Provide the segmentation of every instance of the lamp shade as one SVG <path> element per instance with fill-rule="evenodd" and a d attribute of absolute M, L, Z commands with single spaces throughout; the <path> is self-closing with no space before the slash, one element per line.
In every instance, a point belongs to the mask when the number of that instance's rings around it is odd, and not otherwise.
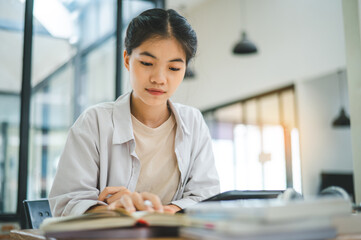
<path fill-rule="evenodd" d="M 249 40 L 248 39 L 246 32 L 242 32 L 242 36 L 241 41 L 236 44 L 233 49 L 233 53 L 236 54 L 248 54 L 257 53 L 257 48 L 254 43 L 253 43 Z"/>
<path fill-rule="evenodd" d="M 195 73 L 191 67 L 187 67 L 186 70 L 184 78 L 187 79 L 191 79 L 195 78 Z"/>
<path fill-rule="evenodd" d="M 350 120 L 348 116 L 347 116 L 343 107 L 342 107 L 340 111 L 340 113 L 338 117 L 333 121 L 332 125 L 335 127 L 346 127 L 350 126 Z"/>

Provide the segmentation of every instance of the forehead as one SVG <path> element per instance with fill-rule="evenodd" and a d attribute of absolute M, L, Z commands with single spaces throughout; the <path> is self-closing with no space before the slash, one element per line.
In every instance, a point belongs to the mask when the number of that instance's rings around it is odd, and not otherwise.
<path fill-rule="evenodd" d="M 186 56 L 185 52 L 181 44 L 178 40 L 173 37 L 165 38 L 158 37 L 154 37 L 152 38 L 145 40 L 147 41 L 142 42 L 142 44 L 133 50 L 138 54 L 144 51 L 150 52 L 151 53 L 157 57 L 181 58 L 185 60 Z"/>

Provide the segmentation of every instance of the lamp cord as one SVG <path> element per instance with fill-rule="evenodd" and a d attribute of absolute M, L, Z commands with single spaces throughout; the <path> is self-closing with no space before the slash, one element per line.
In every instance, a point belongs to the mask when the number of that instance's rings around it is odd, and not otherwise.
<path fill-rule="evenodd" d="M 342 72 L 343 74 L 342 70 L 339 70 L 338 73 L 338 77 L 339 93 L 341 105 L 341 108 L 344 108 L 345 107 L 344 102 L 343 87 L 342 76 Z"/>
<path fill-rule="evenodd" d="M 243 23 L 243 30 L 245 31 L 247 28 L 247 22 L 246 18 L 247 20 L 246 14 L 247 4 L 247 0 L 241 0 L 241 2 L 242 3 L 243 2 L 243 6 L 242 8 L 242 4 L 241 5 L 241 28 L 242 26 L 242 21 Z"/>

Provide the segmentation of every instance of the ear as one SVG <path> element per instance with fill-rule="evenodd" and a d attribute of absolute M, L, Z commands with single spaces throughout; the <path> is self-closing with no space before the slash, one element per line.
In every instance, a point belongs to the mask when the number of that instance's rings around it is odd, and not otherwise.
<path fill-rule="evenodd" d="M 125 49 L 123 53 L 124 65 L 127 69 L 129 72 L 129 68 L 130 64 L 129 66 L 130 57 Z"/>

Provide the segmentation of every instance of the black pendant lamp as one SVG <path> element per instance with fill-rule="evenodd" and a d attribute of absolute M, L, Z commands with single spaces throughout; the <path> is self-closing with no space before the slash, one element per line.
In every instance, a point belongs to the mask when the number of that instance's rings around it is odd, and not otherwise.
<path fill-rule="evenodd" d="M 185 74 L 184 79 L 193 79 L 195 78 L 195 74 L 192 68 L 188 66 L 186 69 L 186 70 Z"/>
<path fill-rule="evenodd" d="M 338 71 L 338 75 L 339 91 L 340 94 L 339 94 L 341 102 L 341 107 L 339 115 L 333 120 L 332 125 L 334 127 L 349 127 L 350 125 L 350 120 L 344 108 L 343 100 L 343 96 L 342 71 L 340 71 L 342 70 Z"/>
<path fill-rule="evenodd" d="M 194 79 L 196 76 L 194 69 L 194 63 L 193 59 L 187 64 L 186 69 L 186 70 L 185 74 L 184 79 Z"/>
<path fill-rule="evenodd" d="M 241 36 L 241 40 L 237 43 L 236 44 L 233 49 L 233 53 L 238 55 L 239 54 L 253 54 L 258 52 L 258 50 L 255 44 L 248 39 L 247 34 L 245 30 L 243 30 Z M 243 17 L 243 22 L 245 26 L 246 24 L 245 9 L 246 1 L 244 1 L 244 6 L 242 7 L 241 5 L 241 14 Z"/>
<path fill-rule="evenodd" d="M 234 46 L 233 51 L 234 54 L 248 54 L 257 53 L 257 48 L 254 43 L 253 43 L 249 40 L 245 31 L 242 32 L 242 37 L 240 41 Z"/>
<path fill-rule="evenodd" d="M 350 125 L 350 120 L 348 116 L 347 116 L 345 111 L 343 107 L 342 106 L 338 117 L 334 120 L 332 124 L 334 128 L 335 127 L 349 127 Z"/>

